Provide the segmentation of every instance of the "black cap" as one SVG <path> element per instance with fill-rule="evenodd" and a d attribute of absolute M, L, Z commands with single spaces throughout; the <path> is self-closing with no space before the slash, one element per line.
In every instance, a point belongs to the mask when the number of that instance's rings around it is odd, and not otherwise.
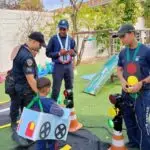
<path fill-rule="evenodd" d="M 135 32 L 135 29 L 133 25 L 129 24 L 125 24 L 121 26 L 116 34 L 112 35 L 113 38 L 118 37 L 124 36 L 127 32 L 128 33 Z"/>
<path fill-rule="evenodd" d="M 45 77 L 41 77 L 43 78 L 39 78 L 37 81 L 37 88 L 40 89 L 46 87 L 50 87 L 51 85 L 51 83 L 49 79 Z"/>
<path fill-rule="evenodd" d="M 33 40 L 40 42 L 41 46 L 46 47 L 45 40 L 44 39 L 44 35 L 40 32 L 32 32 L 28 37 Z"/>

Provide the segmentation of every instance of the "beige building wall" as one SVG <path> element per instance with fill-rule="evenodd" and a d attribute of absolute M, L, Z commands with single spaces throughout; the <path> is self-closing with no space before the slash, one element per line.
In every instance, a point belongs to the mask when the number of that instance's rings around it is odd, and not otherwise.
<path fill-rule="evenodd" d="M 12 64 L 11 60 L 10 59 L 10 55 L 12 50 L 15 46 L 24 42 L 26 37 L 27 37 L 28 33 L 30 30 L 34 31 L 38 31 L 40 27 L 41 27 L 47 22 L 51 21 L 51 13 L 46 13 L 30 12 L 24 11 L 10 10 L 0 9 L 0 72 L 4 72 L 11 68 Z M 42 51 L 37 57 L 37 62 L 43 64 L 46 59 L 45 54 L 45 50 L 40 50 Z M 29 27 L 32 26 L 33 28 Z"/>

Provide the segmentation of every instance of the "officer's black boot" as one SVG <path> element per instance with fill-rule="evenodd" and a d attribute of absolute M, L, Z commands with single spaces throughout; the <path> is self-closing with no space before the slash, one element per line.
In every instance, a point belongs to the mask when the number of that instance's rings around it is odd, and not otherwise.
<path fill-rule="evenodd" d="M 11 128 L 13 132 L 16 131 L 17 127 L 17 122 L 11 122 Z"/>
<path fill-rule="evenodd" d="M 14 142 L 15 141 L 18 145 L 20 147 L 29 147 L 33 142 L 32 143 L 30 142 L 29 144 L 28 140 L 18 135 L 16 131 L 15 130 L 12 134 L 12 138 Z M 31 143 L 31 144 L 30 145 L 30 143 Z"/>

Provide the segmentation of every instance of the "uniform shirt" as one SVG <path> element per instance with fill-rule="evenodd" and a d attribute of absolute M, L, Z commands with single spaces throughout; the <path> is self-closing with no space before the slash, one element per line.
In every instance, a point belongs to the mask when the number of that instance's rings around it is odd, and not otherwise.
<path fill-rule="evenodd" d="M 43 108 L 43 112 L 52 114 L 60 117 L 63 116 L 64 112 L 62 108 L 54 102 L 51 98 L 41 97 L 40 98 Z M 33 108 L 34 108 L 34 109 L 39 111 L 39 105 L 36 103 Z"/>
<path fill-rule="evenodd" d="M 138 63 L 140 65 L 141 79 L 142 80 L 149 76 L 150 74 L 150 48 L 146 46 L 143 44 L 141 44 L 139 51 L 135 59 L 136 63 Z M 119 57 L 118 66 L 123 68 L 124 70 L 124 68 L 128 62 L 127 61 L 127 48 L 125 48 L 120 52 Z M 130 55 L 132 59 L 133 57 L 134 53 L 136 49 L 129 49 Z"/>
<path fill-rule="evenodd" d="M 51 60 L 56 63 L 60 63 L 58 59 L 59 57 L 59 53 L 61 49 L 61 47 L 57 37 L 57 35 L 54 35 L 50 40 L 47 47 L 46 52 L 46 56 L 53 59 Z M 70 49 L 75 49 L 75 42 L 69 35 L 69 43 Z M 61 37 L 60 35 L 60 38 L 62 42 L 63 47 L 65 47 L 66 37 Z M 73 56 L 77 55 L 76 54 L 76 50 L 75 53 Z"/>
<path fill-rule="evenodd" d="M 36 63 L 33 56 L 29 50 L 28 51 L 27 45 L 22 45 L 16 56 L 13 61 L 13 66 L 12 70 L 14 78 L 16 84 L 19 84 L 28 85 L 28 83 L 25 75 L 32 74 L 33 74 L 36 80 L 37 76 L 37 68 Z"/>

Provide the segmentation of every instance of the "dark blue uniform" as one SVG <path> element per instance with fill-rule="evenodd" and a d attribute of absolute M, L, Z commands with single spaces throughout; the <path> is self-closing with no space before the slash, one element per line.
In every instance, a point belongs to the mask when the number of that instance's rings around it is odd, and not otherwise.
<path fill-rule="evenodd" d="M 43 111 L 46 113 L 48 113 L 59 116 L 59 117 L 63 116 L 64 112 L 63 111 L 52 99 L 43 97 L 40 97 L 41 102 L 43 107 Z M 36 150 L 58 150 L 57 144 L 55 140 L 39 140 L 38 142 L 37 140 L 36 146 Z M 38 108 L 38 104 L 36 104 L 32 107 L 36 110 L 40 110 Z"/>
<path fill-rule="evenodd" d="M 123 117 L 124 115 L 124 120 L 127 128 L 127 132 L 129 140 L 133 145 L 139 145 L 142 150 L 149 150 L 150 146 L 150 119 L 149 121 L 150 115 L 150 84 L 144 84 L 140 92 L 138 97 L 135 99 L 131 97 L 128 93 L 123 92 L 123 97 L 125 102 L 128 103 L 128 108 L 126 105 L 124 108 L 123 113 L 124 111 Z M 150 76 L 150 48 L 149 48 L 142 44 L 140 47 L 138 54 L 137 54 L 135 59 L 136 63 L 138 63 L 140 67 L 140 76 L 141 80 L 145 79 L 145 78 Z M 124 70 L 127 63 L 128 63 L 126 57 L 127 48 L 126 48 L 120 52 L 118 66 L 123 68 Z M 130 49 L 130 56 L 133 57 L 135 50 L 136 49 Z"/>
<path fill-rule="evenodd" d="M 22 45 L 18 53 L 13 61 L 13 65 L 12 72 L 14 78 L 15 84 L 15 88 L 16 94 L 12 95 L 11 98 L 12 100 L 10 110 L 10 114 L 12 121 L 12 122 L 16 122 L 19 114 L 19 110 L 20 108 L 22 112 L 23 107 L 28 105 L 30 101 L 31 101 L 35 94 L 31 88 L 28 83 L 25 75 L 32 74 L 33 74 L 36 80 L 37 76 L 37 68 L 36 63 L 33 56 L 29 50 L 28 49 L 27 45 Z"/>
<path fill-rule="evenodd" d="M 46 55 L 47 57 L 52 58 L 53 64 L 54 62 L 53 79 L 52 96 L 53 99 L 56 100 L 57 100 L 60 90 L 62 81 L 64 78 L 65 84 L 65 89 L 73 89 L 73 78 L 74 78 L 73 74 L 73 70 L 72 61 L 71 61 L 66 64 L 62 64 L 59 60 L 59 53 L 61 49 L 61 47 L 56 34 L 50 40 L 46 50 Z M 70 36 L 68 40 L 69 41 L 69 45 L 70 49 L 75 49 L 75 42 Z M 66 37 L 60 37 L 62 43 L 65 48 Z M 73 57 L 75 56 L 75 52 L 72 56 Z"/>

